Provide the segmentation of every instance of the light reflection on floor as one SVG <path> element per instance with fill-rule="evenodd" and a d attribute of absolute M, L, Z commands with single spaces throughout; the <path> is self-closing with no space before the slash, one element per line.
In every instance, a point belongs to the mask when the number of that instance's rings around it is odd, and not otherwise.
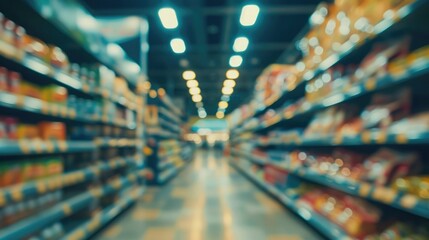
<path fill-rule="evenodd" d="M 178 177 L 162 188 L 149 189 L 136 205 L 112 224 L 96 238 L 100 240 L 110 239 L 141 240 L 290 240 L 306 239 L 304 240 L 322 239 L 316 233 L 291 213 L 258 189 L 246 179 L 230 167 L 221 152 L 200 150 L 196 154 L 194 161 Z"/>

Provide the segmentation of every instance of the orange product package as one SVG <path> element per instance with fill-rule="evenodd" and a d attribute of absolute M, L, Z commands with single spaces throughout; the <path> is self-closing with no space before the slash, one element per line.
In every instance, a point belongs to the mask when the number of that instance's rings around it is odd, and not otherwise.
<path fill-rule="evenodd" d="M 66 140 L 66 127 L 64 123 L 58 122 L 42 122 L 38 124 L 38 125 L 40 137 L 44 140 L 62 140 L 60 141 Z"/>
<path fill-rule="evenodd" d="M 20 139 L 35 139 L 39 138 L 39 133 L 38 129 L 36 125 L 26 124 L 18 124 L 17 131 L 17 138 Z"/>

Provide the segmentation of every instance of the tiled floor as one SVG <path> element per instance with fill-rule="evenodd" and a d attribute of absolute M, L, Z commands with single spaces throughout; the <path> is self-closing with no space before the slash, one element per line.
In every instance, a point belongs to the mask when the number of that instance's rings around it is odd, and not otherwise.
<path fill-rule="evenodd" d="M 96 237 L 99 240 L 236 240 L 306 240 L 321 239 L 320 236 L 275 201 L 262 192 L 246 179 L 230 167 L 220 152 L 208 151 L 197 151 L 195 159 L 181 174 L 164 187 L 148 189 L 136 205 L 113 223 L 103 232 Z"/>

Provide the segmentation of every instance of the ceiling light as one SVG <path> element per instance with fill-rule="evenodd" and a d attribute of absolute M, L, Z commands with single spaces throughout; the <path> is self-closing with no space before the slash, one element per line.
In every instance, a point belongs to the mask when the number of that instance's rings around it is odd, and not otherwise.
<path fill-rule="evenodd" d="M 175 38 L 171 40 L 170 44 L 173 51 L 178 54 L 184 53 L 186 50 L 185 42 L 180 38 Z"/>
<path fill-rule="evenodd" d="M 187 87 L 190 88 L 198 87 L 198 85 L 199 85 L 197 80 L 190 80 L 186 82 Z"/>
<path fill-rule="evenodd" d="M 198 113 L 200 118 L 204 118 L 207 117 L 207 113 L 204 111 L 202 111 Z"/>
<path fill-rule="evenodd" d="M 222 90 L 222 94 L 227 95 L 231 95 L 233 92 L 233 88 L 229 87 L 223 87 Z"/>
<path fill-rule="evenodd" d="M 192 101 L 198 103 L 196 102 L 201 102 L 202 100 L 202 96 L 198 94 L 199 95 L 193 95 L 192 97 Z"/>
<path fill-rule="evenodd" d="M 239 37 L 235 39 L 233 46 L 233 50 L 236 52 L 244 52 L 247 48 L 249 43 L 249 39 L 245 37 Z"/>
<path fill-rule="evenodd" d="M 242 62 L 243 62 L 243 58 L 241 56 L 237 55 L 234 55 L 230 57 L 229 64 L 232 67 L 237 67 L 241 66 Z"/>
<path fill-rule="evenodd" d="M 218 108 L 225 109 L 228 107 L 228 102 L 224 101 L 220 101 L 218 105 L 220 107 Z"/>
<path fill-rule="evenodd" d="M 198 102 L 197 104 L 196 102 L 196 107 L 199 108 L 203 108 L 203 103 L 202 102 Z"/>
<path fill-rule="evenodd" d="M 226 78 L 231 79 L 237 79 L 239 76 L 239 71 L 235 69 L 231 69 L 227 71 L 226 74 Z"/>
<path fill-rule="evenodd" d="M 188 70 L 189 71 L 184 71 L 182 75 L 183 79 L 186 80 L 191 80 L 196 78 L 196 75 L 194 71 Z"/>
<path fill-rule="evenodd" d="M 224 118 L 224 113 L 222 112 L 217 112 L 216 115 L 217 118 L 220 119 Z"/>
<path fill-rule="evenodd" d="M 258 6 L 256 5 L 247 5 L 243 7 L 241 12 L 240 21 L 241 25 L 246 26 L 253 26 L 256 21 L 260 10 Z"/>
<path fill-rule="evenodd" d="M 166 94 L 165 89 L 161 88 L 159 88 L 158 91 L 158 95 L 162 97 Z"/>
<path fill-rule="evenodd" d="M 230 96 L 226 95 L 224 95 L 221 97 L 221 101 L 227 101 L 227 103 L 230 99 Z"/>
<path fill-rule="evenodd" d="M 189 89 L 189 93 L 192 95 L 196 95 L 201 93 L 201 92 L 200 88 L 196 87 L 191 88 Z"/>
<path fill-rule="evenodd" d="M 157 91 L 152 89 L 152 90 L 149 91 L 149 96 L 152 98 L 156 98 L 157 96 Z"/>
<path fill-rule="evenodd" d="M 223 84 L 225 87 L 230 87 L 232 88 L 236 86 L 236 82 L 235 81 L 230 79 L 226 79 Z"/>
<path fill-rule="evenodd" d="M 178 27 L 178 22 L 175 10 L 172 8 L 161 8 L 158 12 L 159 17 L 164 28 L 169 29 L 174 29 Z"/>

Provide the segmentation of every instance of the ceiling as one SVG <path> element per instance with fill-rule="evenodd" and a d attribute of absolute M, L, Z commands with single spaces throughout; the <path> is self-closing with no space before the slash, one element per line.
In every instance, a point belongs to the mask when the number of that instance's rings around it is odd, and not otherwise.
<path fill-rule="evenodd" d="M 285 50 L 292 47 L 295 38 L 307 24 L 309 17 L 320 1 L 312 0 L 266 0 L 257 2 L 253 1 L 233 0 L 178 0 L 172 1 L 146 0 L 81 0 L 95 16 L 124 16 L 131 15 L 143 16 L 149 20 L 149 43 L 148 74 L 151 82 L 160 87 L 164 87 L 170 96 L 184 99 L 188 113 L 197 116 L 197 109 L 192 101 L 182 75 L 183 70 L 191 69 L 195 71 L 201 88 L 204 106 L 209 115 L 215 115 L 221 95 L 221 90 L 226 71 L 230 68 L 228 64 L 229 58 L 233 53 L 232 45 L 236 36 L 243 35 L 249 38 L 250 42 L 248 49 L 242 54 L 244 60 L 242 65 L 238 68 L 240 75 L 229 103 L 227 113 L 249 100 L 253 91 L 256 78 L 267 65 L 277 62 Z M 249 3 L 257 3 L 261 10 L 256 23 L 253 27 L 242 27 L 239 22 L 241 7 Z M 173 31 L 164 29 L 157 14 L 159 9 L 166 6 L 173 7 L 178 15 L 179 27 Z M 187 49 L 184 54 L 176 54 L 172 52 L 169 42 L 173 37 L 180 37 L 184 39 Z M 140 43 L 131 41 L 122 45 L 131 57 L 138 62 L 138 49 Z M 282 58 L 280 62 L 294 61 L 293 58 Z"/>

